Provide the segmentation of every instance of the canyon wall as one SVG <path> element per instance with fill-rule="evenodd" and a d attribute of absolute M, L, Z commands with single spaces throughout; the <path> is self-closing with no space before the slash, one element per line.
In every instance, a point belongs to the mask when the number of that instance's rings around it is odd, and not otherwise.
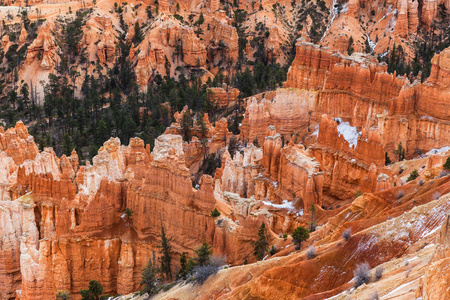
<path fill-rule="evenodd" d="M 296 57 L 289 71 L 283 89 L 277 89 L 272 99 L 249 97 L 241 132 L 241 137 L 245 140 L 259 143 L 265 138 L 273 139 L 266 128 L 274 124 L 281 135 L 278 143 L 286 144 L 290 141 L 307 145 L 309 155 L 316 158 L 320 165 L 320 171 L 324 171 L 324 188 L 333 196 L 342 199 L 349 198 L 359 190 L 373 192 L 382 187 L 376 180 L 383 171 L 386 152 L 393 161 L 396 156 L 394 151 L 401 141 L 408 158 L 445 146 L 450 143 L 448 135 L 450 120 L 447 99 L 450 99 L 447 76 L 449 68 L 449 48 L 434 56 L 431 77 L 424 83 L 415 82 L 411 84 L 408 79 L 387 73 L 387 65 L 378 63 L 373 56 L 356 53 L 349 57 L 309 43 L 298 41 Z M 263 160 L 263 164 L 270 177 L 277 173 L 278 163 L 267 162 Z"/>
<path fill-rule="evenodd" d="M 264 221 L 272 228 L 287 228 L 282 216 L 286 210 L 269 211 L 260 201 L 250 200 L 229 194 L 216 192 L 220 187 L 209 174 L 201 177 L 198 187 L 194 189 L 190 171 L 186 164 L 184 150 L 190 145 L 183 141 L 181 135 L 165 134 L 156 139 L 153 151 L 138 138 L 131 139 L 128 146 L 121 145 L 119 138 L 112 138 L 103 144 L 91 163 L 79 167 L 77 154 L 73 152 L 70 156 L 57 157 L 51 147 L 40 152 L 21 121 L 13 128 L 0 132 L 2 191 L 3 196 L 0 207 L 0 218 L 3 222 L 1 251 L 12 255 L 0 259 L 0 278 L 9 283 L 0 290 L 2 298 L 9 299 L 16 297 L 15 290 L 19 299 L 53 299 L 57 290 L 69 290 L 75 299 L 79 299 L 79 290 L 87 287 L 89 280 L 96 279 L 101 281 L 106 293 L 129 293 L 140 288 L 141 272 L 153 251 L 157 251 L 158 236 L 163 225 L 172 241 L 175 273 L 179 257 L 182 252 L 190 253 L 205 241 L 213 245 L 214 253 L 226 255 L 228 263 L 241 263 L 245 259 L 252 259 L 250 242 L 255 238 L 257 227 Z M 245 156 L 248 183 L 257 175 L 250 164 L 250 156 L 256 165 L 260 157 L 257 148 Z M 232 184 L 224 179 L 223 189 L 248 194 L 241 188 L 231 188 Z M 209 212 L 217 206 L 223 213 L 217 220 L 211 217 Z M 214 145 L 216 129 L 208 124 L 212 131 L 208 135 L 208 143 Z M 224 165 L 223 174 L 235 174 Z M 123 212 L 128 207 L 133 213 L 129 217 Z M 238 152 L 234 159 L 243 162 Z"/>

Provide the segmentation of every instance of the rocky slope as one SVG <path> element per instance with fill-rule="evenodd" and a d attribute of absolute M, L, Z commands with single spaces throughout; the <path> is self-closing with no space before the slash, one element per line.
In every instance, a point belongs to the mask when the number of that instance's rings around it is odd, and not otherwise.
<path fill-rule="evenodd" d="M 138 137 L 125 141 L 108 137 L 91 161 L 81 166 L 76 151 L 59 157 L 52 148 L 40 149 L 22 121 L 0 133 L 0 283 L 0 299 L 54 299 L 57 291 L 68 290 L 74 299 L 80 299 L 79 290 L 87 287 L 90 279 L 100 280 L 107 294 L 131 294 L 120 299 L 131 299 L 140 288 L 141 271 L 157 247 L 162 225 L 172 240 L 173 272 L 177 272 L 179 258 L 184 251 L 190 256 L 205 241 L 212 245 L 214 253 L 226 256 L 228 266 L 201 286 L 181 282 L 155 298 L 169 299 L 370 299 L 375 292 L 384 299 L 448 299 L 450 177 L 442 166 L 450 154 L 450 47 L 433 56 L 429 79 L 423 82 L 418 78 L 397 76 L 370 54 L 355 53 L 346 56 L 351 35 L 354 40 L 354 50 L 363 51 L 366 40 L 372 54 L 383 54 L 395 43 L 409 53 L 428 29 L 438 34 L 443 21 L 442 9 L 450 4 L 444 1 L 412 2 L 336 2 L 263 1 L 259 4 L 243 1 L 142 1 L 116 4 L 106 0 L 94 3 L 66 2 L 55 3 L 29 2 L 28 17 L 37 24 L 27 28 L 19 13 L 22 2 L 9 1 L 0 11 L 6 21 L 1 30 L 4 93 L 25 83 L 39 82 L 67 67 L 62 76 L 79 88 L 87 75 L 106 76 L 121 58 L 129 62 L 141 92 L 159 76 L 199 75 L 204 82 L 220 73 L 231 74 L 236 66 L 247 67 L 264 52 L 266 61 L 287 63 L 295 37 L 302 36 L 295 44 L 296 53 L 283 87 L 242 99 L 245 111 L 238 136 L 229 131 L 229 106 L 241 103 L 240 91 L 228 85 L 209 89 L 208 96 L 218 110 L 215 122 L 186 108 L 174 113 L 173 122 L 154 142 L 153 148 Z M 255 240 L 262 221 L 268 226 L 271 245 L 278 246 L 279 252 L 256 263 L 250 242 Z M 378 265 L 385 270 L 380 280 L 353 289 L 353 270 L 366 261 L 374 273 Z M 283 239 L 298 226 L 306 226 L 313 219 L 319 226 L 299 251 L 294 248 L 291 238 Z M 78 17 L 77 44 L 67 50 L 67 30 Z M 306 259 L 306 247 L 315 245 L 317 253 L 313 259 Z M 406 160 L 398 161 L 398 144 L 402 142 Z M 343 242 L 341 233 L 351 228 L 352 238 Z M 183 119 L 186 114 L 194 116 L 187 129 Z M 222 214 L 215 218 L 209 216 L 214 207 Z M 213 156 L 213 172 L 206 170 Z M 414 170 L 419 178 L 407 180 Z M 43 94 L 42 84 L 33 93 Z M 396 163 L 385 165 L 386 156 Z M 74 15 L 77 9 L 93 8 Z M 191 139 L 183 140 L 188 129 Z"/>
<path fill-rule="evenodd" d="M 6 54 L 12 45 L 27 54 L 14 63 L 2 56 L 2 67 L 16 70 L 18 78 L 14 81 L 8 76 L 3 76 L 7 83 L 7 90 L 17 88 L 17 82 L 34 83 L 42 97 L 41 81 L 46 81 L 50 73 L 66 76 L 79 86 L 79 80 L 88 74 L 105 74 L 107 69 L 112 67 L 123 49 L 118 41 L 131 45 L 131 50 L 125 54 L 132 64 L 137 82 L 144 91 L 157 75 L 177 77 L 182 74 L 202 73 L 205 79 L 221 72 L 227 74 L 235 72 L 231 68 L 238 66 L 252 66 L 251 62 L 260 61 L 286 63 L 290 61 L 295 40 L 299 37 L 344 53 L 351 50 L 385 56 L 401 44 L 406 62 L 412 61 L 416 48 L 415 44 L 429 40 L 428 30 L 433 30 L 433 43 L 441 43 L 449 21 L 445 11 L 450 5 L 446 0 L 419 2 L 401 0 L 388 2 L 372 1 L 368 3 L 361 1 L 313 1 L 309 3 L 298 1 L 262 1 L 258 4 L 244 1 L 156 1 L 133 1 L 122 4 L 107 0 L 92 2 L 57 1 L 58 3 L 9 1 L 0 10 L 0 14 L 5 21 L 0 32 L 2 51 Z M 67 24 L 75 19 L 77 10 L 89 10 L 83 17 L 82 34 L 73 49 L 66 49 L 62 35 Z M 72 72 L 78 72 L 80 76 L 75 78 L 60 68 L 66 64 Z M 138 22 L 140 26 L 139 36 L 135 38 L 135 26 Z M 66 57 L 70 51 L 76 53 L 76 57 Z M 26 11 L 27 18 L 23 18 L 22 11 Z M 32 22 L 32 26 L 24 25 Z"/>
<path fill-rule="evenodd" d="M 254 261 L 250 242 L 256 238 L 257 229 L 262 222 L 268 224 L 272 243 L 282 251 L 266 261 L 225 269 L 202 286 L 180 285 L 157 297 L 184 299 L 219 297 L 230 299 L 277 297 L 319 299 L 330 297 L 360 299 L 375 291 L 386 296 L 415 294 L 433 299 L 444 299 L 446 279 L 438 276 L 448 262 L 447 223 L 449 178 L 441 168 L 449 153 L 445 148 L 434 150 L 418 158 L 415 148 L 425 152 L 448 145 L 448 50 L 434 57 L 432 77 L 423 84 L 387 74 L 385 65 L 375 62 L 373 58 L 358 54 L 349 57 L 299 41 L 296 56 L 284 87 L 273 92 L 248 99 L 241 140 L 258 140 L 261 146 L 242 143 L 235 152 L 226 150 L 232 135 L 228 130 L 226 118 L 210 125 L 206 114 L 203 121 L 208 131 L 202 136 L 200 121 L 196 119 L 191 129 L 194 137 L 189 143 L 182 140 L 182 113 L 175 113 L 175 122 L 157 139 L 152 150 L 139 138 L 132 138 L 125 147 L 117 137 L 107 140 L 90 163 L 80 167 L 75 151 L 69 156 L 57 157 L 51 148 L 39 150 L 23 123 L 0 133 L 1 203 L 2 235 L 0 269 L 2 299 L 51 299 L 58 290 L 69 290 L 76 300 L 91 279 L 100 279 L 108 294 L 127 294 L 139 289 L 141 271 L 156 246 L 161 224 L 173 241 L 173 256 L 176 261 L 182 252 L 191 253 L 203 240 L 213 245 L 214 252 L 226 255 L 229 264 L 236 265 Z M 290 239 L 285 240 L 278 234 L 289 233 L 297 226 L 307 224 L 311 218 L 310 205 L 318 207 L 314 217 L 320 226 L 307 242 L 317 247 L 317 258 L 305 260 L 305 250 L 295 251 Z M 383 280 L 352 290 L 352 273 L 357 263 L 367 261 L 372 269 L 381 264 L 385 270 Z M 219 150 L 223 152 L 221 165 L 213 177 L 205 174 L 196 182 L 191 175 L 200 169 L 204 156 Z M 407 160 L 384 167 L 384 151 L 393 157 L 394 145 L 400 141 L 404 142 Z M 341 241 L 340 234 L 349 227 L 353 235 L 348 242 Z M 418 170 L 419 178 L 405 183 L 413 169 Z M 214 219 L 209 214 L 216 207 L 222 214 Z M 130 218 L 124 214 L 125 207 L 134 212 Z M 206 139 L 208 147 L 203 147 L 199 139 Z M 402 265 L 407 259 L 409 267 Z"/>

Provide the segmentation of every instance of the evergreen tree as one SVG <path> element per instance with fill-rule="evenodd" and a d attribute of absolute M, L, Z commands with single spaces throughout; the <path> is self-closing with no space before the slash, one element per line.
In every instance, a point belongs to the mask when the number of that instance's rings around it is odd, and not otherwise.
<path fill-rule="evenodd" d="M 405 159 L 405 150 L 402 145 L 402 142 L 399 142 L 399 143 L 396 150 L 394 150 L 394 153 L 397 154 L 398 158 L 398 160 L 399 162 Z"/>
<path fill-rule="evenodd" d="M 139 23 L 140 22 L 136 21 L 134 27 L 134 37 L 133 41 L 135 45 L 137 45 L 142 42 L 143 38 L 143 34 Z"/>
<path fill-rule="evenodd" d="M 16 105 L 17 99 L 17 92 L 15 90 L 11 90 L 8 95 L 9 97 L 9 101 L 12 105 L 12 106 L 14 110 Z"/>
<path fill-rule="evenodd" d="M 385 165 L 387 166 L 391 164 L 392 162 L 387 152 L 385 152 Z"/>
<path fill-rule="evenodd" d="M 311 220 L 309 224 L 310 224 L 310 232 L 314 232 L 316 228 L 316 222 L 314 220 L 315 215 L 316 211 L 316 208 L 313 202 L 310 207 L 311 216 Z"/>
<path fill-rule="evenodd" d="M 74 148 L 74 146 L 70 137 L 68 133 L 65 133 L 62 140 L 62 148 L 63 154 L 67 155 L 67 156 L 71 155 L 71 153 Z"/>
<path fill-rule="evenodd" d="M 110 134 L 107 124 L 104 119 L 101 119 L 96 125 L 94 137 L 95 144 L 98 146 L 103 144 L 103 142 L 107 140 L 109 138 Z"/>
<path fill-rule="evenodd" d="M 218 208 L 214 208 L 214 210 L 211 210 L 210 216 L 214 218 L 220 216 L 220 212 L 216 209 Z"/>
<path fill-rule="evenodd" d="M 349 56 L 350 55 L 354 52 L 354 46 L 353 48 L 354 41 L 352 36 L 351 35 L 348 41 L 348 46 L 347 50 Z"/>
<path fill-rule="evenodd" d="M 419 174 L 417 169 L 414 169 L 410 174 L 408 178 L 407 177 L 407 182 L 414 180 L 419 177 Z"/>
<path fill-rule="evenodd" d="M 160 258 L 160 270 L 162 274 L 164 274 L 165 278 L 167 281 L 172 280 L 171 261 L 171 253 L 170 255 L 171 247 L 171 240 L 166 236 L 164 227 L 161 221 L 161 233 L 160 237 L 161 237 L 160 245 L 159 245 L 161 257 Z"/>
<path fill-rule="evenodd" d="M 251 242 L 251 243 L 254 248 L 254 254 L 257 258 L 258 260 L 262 260 L 265 256 L 266 254 L 269 250 L 269 240 L 270 236 L 268 233 L 264 221 L 259 228 L 258 233 L 258 240 L 256 241 Z"/>
<path fill-rule="evenodd" d="M 130 115 L 127 115 L 125 118 L 125 122 L 123 123 L 121 139 L 124 143 L 129 141 L 130 138 L 134 137 L 135 134 L 137 130 L 137 128 L 136 124 L 133 119 Z"/>
<path fill-rule="evenodd" d="M 202 25 L 204 22 L 204 17 L 202 13 L 200 13 L 199 20 L 198 18 L 197 25 Z"/>
<path fill-rule="evenodd" d="M 192 119 L 190 114 L 189 109 L 187 111 L 183 113 L 182 120 L 180 125 L 181 125 L 182 132 L 184 141 L 185 141 L 189 142 L 191 139 L 191 133 Z"/>
<path fill-rule="evenodd" d="M 185 278 L 188 273 L 188 269 L 187 254 L 188 253 L 184 252 L 181 254 L 180 261 L 180 269 L 177 275 L 177 279 L 181 278 Z"/>
<path fill-rule="evenodd" d="M 20 90 L 21 100 L 21 105 L 19 105 L 19 110 L 21 110 L 28 109 L 29 103 L 29 93 L 28 84 L 26 83 L 24 83 L 21 88 Z M 21 106 L 23 107 L 20 107 Z"/>
<path fill-rule="evenodd" d="M 197 256 L 194 260 L 193 260 L 196 266 L 204 266 L 209 264 L 210 260 L 210 256 L 211 256 L 213 252 L 211 248 L 213 247 L 210 245 L 205 241 L 198 249 L 194 251 Z"/>
<path fill-rule="evenodd" d="M 143 289 L 142 292 L 151 295 L 155 294 L 157 291 L 158 280 L 157 277 L 158 270 L 155 264 L 156 261 L 154 251 L 153 254 L 153 259 L 149 257 L 149 260 L 146 266 L 143 270 L 142 272 L 142 276 L 141 285 L 143 285 Z"/>
<path fill-rule="evenodd" d="M 293 241 L 296 246 L 296 248 L 297 250 L 301 248 L 301 243 L 309 238 L 309 234 L 307 229 L 301 226 L 299 226 L 293 231 L 291 235 L 293 239 Z"/>
<path fill-rule="evenodd" d="M 446 161 L 443 165 L 443 168 L 448 171 L 450 171 L 450 157 L 448 157 Z"/>
<path fill-rule="evenodd" d="M 95 280 L 90 280 L 88 290 L 80 290 L 80 293 L 82 297 L 82 300 L 100 300 L 103 293 L 103 287 L 101 283 L 99 281 Z"/>

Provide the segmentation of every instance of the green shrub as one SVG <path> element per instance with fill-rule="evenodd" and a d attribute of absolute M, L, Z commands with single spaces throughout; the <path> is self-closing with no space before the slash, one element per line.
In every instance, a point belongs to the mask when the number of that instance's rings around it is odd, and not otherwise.
<path fill-rule="evenodd" d="M 99 300 L 101 295 L 103 294 L 103 287 L 101 283 L 99 281 L 95 280 L 91 280 L 89 283 L 89 285 L 88 290 L 80 290 L 80 293 L 82 297 L 82 300 Z"/>
<path fill-rule="evenodd" d="M 450 157 L 448 157 L 446 161 L 443 165 L 443 168 L 447 170 L 448 171 L 450 171 Z"/>
<path fill-rule="evenodd" d="M 301 243 L 309 238 L 309 233 L 307 229 L 301 226 L 299 226 L 293 231 L 291 235 L 293 239 L 294 244 L 296 245 L 296 249 L 299 250 L 301 247 Z"/>
<path fill-rule="evenodd" d="M 417 169 L 414 169 L 410 174 L 408 178 L 407 177 L 407 182 L 414 180 L 419 177 L 419 174 Z"/>
<path fill-rule="evenodd" d="M 66 300 L 70 299 L 70 293 L 68 291 L 64 290 L 59 290 L 61 291 L 57 291 L 56 295 L 56 299 L 61 300 Z"/>
<path fill-rule="evenodd" d="M 219 215 L 220 217 L 220 212 L 216 209 L 218 208 L 214 208 L 214 210 L 211 210 L 211 212 L 210 216 L 214 218 L 218 217 Z"/>
<path fill-rule="evenodd" d="M 272 256 L 278 252 L 278 250 L 276 246 L 274 245 L 272 245 L 269 252 L 270 252 L 271 257 Z"/>

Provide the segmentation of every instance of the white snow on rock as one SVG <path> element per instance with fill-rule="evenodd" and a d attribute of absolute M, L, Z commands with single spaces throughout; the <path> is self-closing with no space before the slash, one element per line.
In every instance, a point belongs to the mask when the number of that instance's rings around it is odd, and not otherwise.
<path fill-rule="evenodd" d="M 343 122 L 341 118 L 335 118 L 334 120 L 339 123 L 337 127 L 337 128 L 339 135 L 343 135 L 345 140 L 348 142 L 350 147 L 357 146 L 357 142 L 362 132 L 358 132 L 357 128 L 353 126 L 352 126 L 347 122 Z"/>
<path fill-rule="evenodd" d="M 275 208 L 282 209 L 286 209 L 290 211 L 296 211 L 295 207 L 294 206 L 293 202 L 291 202 L 285 199 L 286 200 L 283 200 L 282 204 L 275 204 L 269 201 L 263 201 L 264 205 L 271 206 Z"/>
<path fill-rule="evenodd" d="M 315 130 L 311 135 L 311 138 L 313 136 L 318 137 L 319 133 L 319 127 L 320 126 L 316 125 Z"/>
<path fill-rule="evenodd" d="M 446 147 L 443 147 L 439 149 L 431 149 L 428 153 L 427 151 L 426 155 L 432 155 L 440 153 L 449 151 L 450 149 L 450 147 L 448 146 L 444 146 Z"/>

